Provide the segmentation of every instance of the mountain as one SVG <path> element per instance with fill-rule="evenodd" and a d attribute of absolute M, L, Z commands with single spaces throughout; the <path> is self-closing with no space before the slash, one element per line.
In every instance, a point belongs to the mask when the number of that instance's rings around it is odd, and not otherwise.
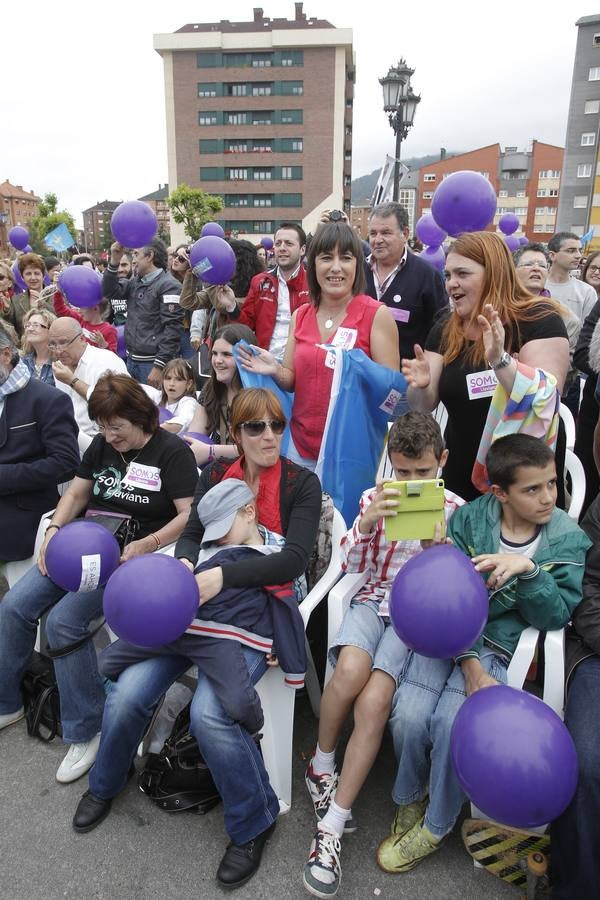
<path fill-rule="evenodd" d="M 360 205 L 369 202 L 378 179 L 381 169 L 379 168 L 368 174 L 354 179 L 351 184 L 351 201 L 353 205 Z M 405 159 L 401 160 L 409 169 L 414 170 L 430 164 L 439 161 L 440 157 L 439 153 Z M 460 154 L 457 152 L 448 152 L 445 158 L 450 158 Z"/>

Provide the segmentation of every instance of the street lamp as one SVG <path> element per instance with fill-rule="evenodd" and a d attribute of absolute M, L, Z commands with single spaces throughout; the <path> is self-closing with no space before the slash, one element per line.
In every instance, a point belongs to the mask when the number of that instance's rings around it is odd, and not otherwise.
<path fill-rule="evenodd" d="M 393 198 L 397 203 L 399 192 L 401 142 L 408 136 L 408 130 L 412 127 L 417 106 L 421 99 L 420 95 L 415 95 L 412 90 L 410 80 L 415 70 L 408 67 L 404 59 L 400 59 L 398 65 L 390 68 L 386 76 L 378 79 L 383 89 L 384 108 L 396 137 L 393 191 Z"/>

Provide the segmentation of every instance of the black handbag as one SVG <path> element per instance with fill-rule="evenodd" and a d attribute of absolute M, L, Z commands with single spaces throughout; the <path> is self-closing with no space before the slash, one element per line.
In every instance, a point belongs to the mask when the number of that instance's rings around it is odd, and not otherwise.
<path fill-rule="evenodd" d="M 201 754 L 196 739 L 189 733 L 189 703 L 177 716 L 170 736 L 166 740 L 160 753 L 148 753 L 144 768 L 138 776 L 138 786 L 157 806 L 168 812 L 189 811 L 204 814 L 217 805 L 221 799 L 209 769 Z"/>
<path fill-rule="evenodd" d="M 83 520 L 92 521 L 100 525 L 110 531 L 116 539 L 121 549 L 121 550 L 134 539 L 139 529 L 139 522 L 131 516 L 118 513 L 114 513 L 102 510 L 88 509 L 85 513 Z"/>
<path fill-rule="evenodd" d="M 28 734 L 45 742 L 51 742 L 57 734 L 62 734 L 59 695 L 52 659 L 43 655 L 34 650 L 22 680 L 22 693 Z"/>

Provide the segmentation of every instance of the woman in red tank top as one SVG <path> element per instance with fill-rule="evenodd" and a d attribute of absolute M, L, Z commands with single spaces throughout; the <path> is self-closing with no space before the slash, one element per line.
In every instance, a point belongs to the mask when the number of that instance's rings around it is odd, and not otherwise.
<path fill-rule="evenodd" d="M 331 223 L 320 227 L 312 242 L 307 259 L 307 279 L 312 302 L 297 309 L 292 316 L 283 364 L 279 364 L 268 351 L 254 346 L 255 355 L 240 350 L 244 366 L 252 371 L 271 375 L 284 390 L 295 390 L 295 395 L 290 424 L 292 440 L 287 456 L 313 470 L 318 457 L 328 408 L 333 377 L 334 355 L 325 348 L 327 344 L 347 350 L 360 348 L 374 361 L 397 371 L 400 361 L 396 323 L 385 305 L 364 294 L 364 263 L 362 247 L 356 233 L 345 223 Z"/>

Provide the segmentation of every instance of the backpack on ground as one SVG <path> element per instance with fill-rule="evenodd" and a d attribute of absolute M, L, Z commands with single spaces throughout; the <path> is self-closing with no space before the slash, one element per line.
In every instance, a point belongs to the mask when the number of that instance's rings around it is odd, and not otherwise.
<path fill-rule="evenodd" d="M 196 739 L 190 733 L 189 703 L 177 716 L 170 736 L 166 740 L 160 753 L 148 753 L 144 768 L 137 778 L 140 790 L 162 809 L 168 812 L 192 811 L 203 815 L 218 804 L 221 799 L 209 769 L 200 752 Z"/>

